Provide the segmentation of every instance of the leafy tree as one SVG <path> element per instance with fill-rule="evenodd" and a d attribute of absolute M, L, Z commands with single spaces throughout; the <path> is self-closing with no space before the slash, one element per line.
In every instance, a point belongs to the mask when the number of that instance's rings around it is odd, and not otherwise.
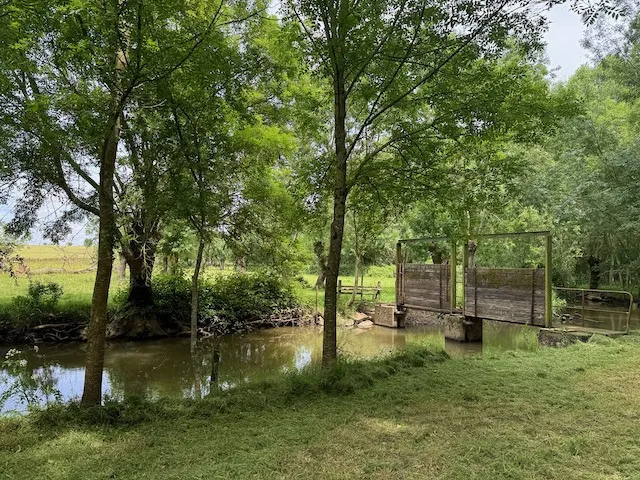
<path fill-rule="evenodd" d="M 546 20 L 540 15 L 540 4 L 550 5 L 563 2 L 509 1 L 482 3 L 467 0 L 435 2 L 412 1 L 384 2 L 354 2 L 349 0 L 299 1 L 284 2 L 287 15 L 297 20 L 304 38 L 309 68 L 325 80 L 324 88 L 333 95 L 334 117 L 332 126 L 334 150 L 327 163 L 333 190 L 333 211 L 327 267 L 323 364 L 330 365 L 336 360 L 336 289 L 343 239 L 348 192 L 368 173 L 380 172 L 380 162 L 393 156 L 402 158 L 423 172 L 432 170 L 443 159 L 439 145 L 444 138 L 454 140 L 472 131 L 476 136 L 493 129 L 491 106 L 501 101 L 500 93 L 484 82 L 492 64 L 513 44 L 528 51 L 538 48 Z M 572 5 L 587 17 L 594 12 L 594 7 L 575 1 Z M 601 8 L 613 9 L 607 1 Z"/>
<path fill-rule="evenodd" d="M 24 192 L 11 228 L 16 231 L 28 229 L 34 222 L 45 197 L 53 194 L 69 200 L 73 206 L 62 214 L 48 232 L 55 240 L 68 231 L 65 225 L 85 212 L 99 217 L 98 263 L 88 338 L 87 363 L 83 404 L 100 403 L 108 294 L 111 276 L 113 250 L 118 234 L 114 194 L 120 187 L 114 181 L 121 149 L 128 146 L 120 141 L 140 101 L 135 95 L 146 85 L 164 82 L 175 72 L 185 67 L 189 60 L 228 19 L 222 3 L 199 2 L 195 9 L 180 2 L 73 1 L 60 0 L 52 2 L 13 2 L 2 4 L 9 14 L 0 15 L 3 48 L 0 75 L 2 101 L 3 149 L 13 150 L 11 171 Z"/>

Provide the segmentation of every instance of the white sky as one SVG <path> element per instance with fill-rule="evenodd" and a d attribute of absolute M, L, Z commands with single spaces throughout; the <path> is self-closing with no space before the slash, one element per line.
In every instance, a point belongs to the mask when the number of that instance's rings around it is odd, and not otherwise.
<path fill-rule="evenodd" d="M 546 39 L 548 44 L 547 53 L 550 67 L 557 81 L 567 80 L 580 66 L 588 62 L 587 54 L 580 43 L 584 35 L 584 27 L 579 16 L 571 11 L 567 4 L 555 7 L 549 12 L 550 26 Z M 84 223 L 74 226 L 72 234 L 68 240 L 75 244 L 82 244 L 85 238 Z M 10 213 L 11 207 L 6 205 L 0 205 L 0 222 L 8 220 Z M 31 243 L 42 243 L 43 239 L 39 232 L 35 231 L 32 235 Z M 51 208 L 43 208 L 42 218 L 46 218 L 50 214 Z"/>
<path fill-rule="evenodd" d="M 557 80 L 566 80 L 582 65 L 588 62 L 587 54 L 580 44 L 584 34 L 585 28 L 581 21 L 580 17 L 575 13 L 571 12 L 568 5 L 564 5 L 553 7 L 549 14 L 550 24 L 550 28 L 546 37 L 548 45 L 547 52 L 550 67 L 553 69 Z"/>

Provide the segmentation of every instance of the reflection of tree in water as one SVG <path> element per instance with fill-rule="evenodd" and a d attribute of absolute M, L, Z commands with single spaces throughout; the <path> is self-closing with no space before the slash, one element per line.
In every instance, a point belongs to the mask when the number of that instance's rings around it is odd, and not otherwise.
<path fill-rule="evenodd" d="M 129 396 L 145 396 L 153 398 L 193 396 L 195 392 L 195 378 L 188 339 L 164 339 L 159 341 L 115 343 L 108 344 L 105 360 L 105 379 L 110 385 L 110 394 L 118 398 Z M 263 330 L 244 335 L 230 335 L 219 339 L 219 376 L 217 382 L 218 388 L 226 389 L 245 381 L 274 376 L 284 371 L 294 371 L 320 361 L 322 346 L 322 329 L 313 327 L 284 327 L 279 329 Z M 432 327 L 401 330 L 375 327 L 367 330 L 354 328 L 341 330 L 339 338 L 339 346 L 342 353 L 354 357 L 370 357 L 401 348 L 410 343 L 421 344 L 430 343 L 436 348 L 445 346 L 443 335 Z M 78 344 L 56 346 L 41 347 L 40 354 L 28 353 L 29 367 L 40 368 L 43 364 L 43 359 L 60 365 L 51 372 L 66 401 L 82 392 L 82 387 L 85 357 L 84 345 Z M 213 339 L 204 339 L 197 344 L 200 357 L 199 379 L 204 395 L 211 390 L 210 379 L 213 373 Z"/>

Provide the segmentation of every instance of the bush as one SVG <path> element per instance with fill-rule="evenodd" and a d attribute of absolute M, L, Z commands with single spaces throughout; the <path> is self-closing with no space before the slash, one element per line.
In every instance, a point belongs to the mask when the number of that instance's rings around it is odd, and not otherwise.
<path fill-rule="evenodd" d="M 291 287 L 274 277 L 258 273 L 244 274 L 240 273 L 201 282 L 199 300 L 199 322 L 206 324 L 221 320 L 232 329 L 252 321 L 264 319 L 280 310 L 297 306 Z M 166 276 L 154 277 L 154 296 L 158 317 L 185 324 L 190 322 L 191 286 L 190 281 L 184 277 Z"/>
<path fill-rule="evenodd" d="M 153 278 L 153 289 L 157 315 L 161 318 L 180 323 L 188 323 L 190 318 L 191 292 L 191 282 L 182 276 L 175 276 L 163 275 Z"/>
<path fill-rule="evenodd" d="M 56 311 L 63 289 L 60 285 L 54 282 L 41 282 L 37 281 L 29 283 L 27 296 L 18 296 L 13 299 L 12 304 L 12 310 L 8 316 L 11 317 L 13 322 L 24 323 L 28 323 L 38 321 L 44 317 L 53 315 Z"/>
<path fill-rule="evenodd" d="M 253 273 L 251 274 L 237 274 L 217 278 L 215 282 L 203 285 L 200 300 L 201 304 L 200 315 L 205 322 L 219 316 L 233 326 L 252 321 L 266 318 L 280 310 L 296 307 L 297 303 L 290 286 L 272 276 Z"/>

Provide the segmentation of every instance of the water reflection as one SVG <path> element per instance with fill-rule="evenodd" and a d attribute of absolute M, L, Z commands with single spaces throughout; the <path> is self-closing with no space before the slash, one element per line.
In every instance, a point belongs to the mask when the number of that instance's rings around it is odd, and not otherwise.
<path fill-rule="evenodd" d="M 287 327 L 260 331 L 244 335 L 232 335 L 220 339 L 215 353 L 212 341 L 201 341 L 198 347 L 199 357 L 195 370 L 192 361 L 188 339 L 169 339 L 145 342 L 112 343 L 107 346 L 103 390 L 108 395 L 120 399 L 131 395 L 153 397 L 188 397 L 196 395 L 197 383 L 204 395 L 212 388 L 227 389 L 239 383 L 268 377 L 282 372 L 299 370 L 321 359 L 322 343 L 322 327 Z M 368 330 L 346 329 L 339 331 L 338 343 L 341 354 L 361 358 L 368 358 L 388 353 L 412 344 L 427 344 L 437 348 L 444 348 L 451 356 L 457 356 L 482 353 L 483 344 L 467 344 L 444 340 L 443 331 L 436 327 L 415 327 L 402 330 L 374 327 Z M 55 388 L 60 391 L 64 400 L 80 398 L 84 376 L 85 347 L 82 343 L 53 346 L 43 346 L 36 352 L 33 348 L 23 347 L 28 369 L 26 376 L 43 372 L 43 366 L 50 365 Z M 519 331 L 496 327 L 485 331 L 484 348 L 536 348 L 527 341 L 519 340 Z M 13 399 L 3 410 L 25 410 L 25 404 Z M 7 387 L 0 382 L 0 393 Z M 4 355 L 7 349 L 0 347 L 0 354 Z M 194 370 L 198 371 L 198 382 L 194 376 Z"/>

